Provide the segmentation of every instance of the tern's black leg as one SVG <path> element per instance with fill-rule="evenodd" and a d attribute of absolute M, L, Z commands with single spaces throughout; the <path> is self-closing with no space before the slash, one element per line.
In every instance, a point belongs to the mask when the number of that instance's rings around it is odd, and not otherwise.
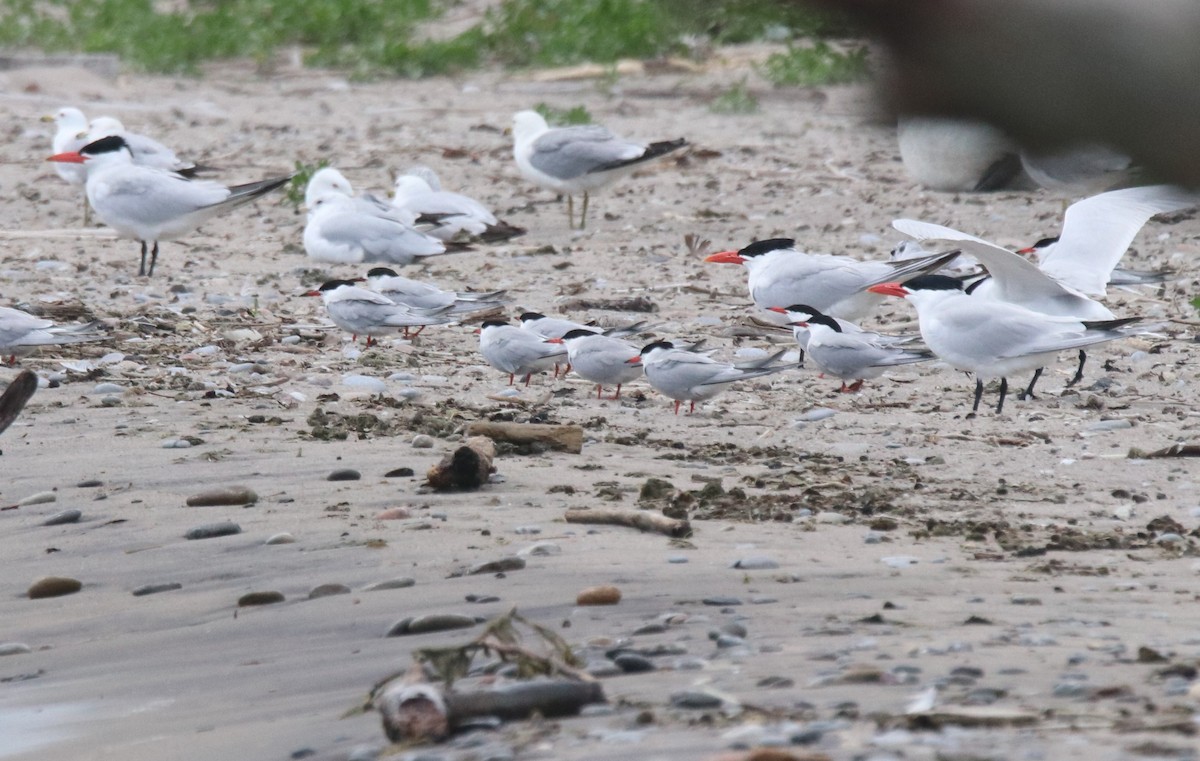
<path fill-rule="evenodd" d="M 973 413 L 978 412 L 984 388 L 984 385 L 981 379 L 977 378 L 974 399 L 974 404 L 972 410 Z"/>
<path fill-rule="evenodd" d="M 580 219 L 580 224 L 579 229 L 582 230 L 586 228 L 586 220 L 589 202 L 589 193 L 584 190 L 582 209 Z"/>
<path fill-rule="evenodd" d="M 1086 351 L 1080 348 L 1079 353 L 1079 362 L 1076 374 L 1066 385 L 1068 387 L 1072 387 L 1081 381 L 1083 377 L 1084 367 L 1087 358 Z"/>
<path fill-rule="evenodd" d="M 153 245 L 151 256 L 150 265 L 147 276 L 152 276 L 159 251 L 159 245 L 156 240 Z"/>
<path fill-rule="evenodd" d="M 1018 400 L 1035 399 L 1033 391 L 1036 383 L 1042 374 L 1044 369 L 1045 368 L 1037 368 L 1029 385 L 1018 397 Z"/>
<path fill-rule="evenodd" d="M 572 195 L 568 194 L 567 197 L 568 225 L 568 229 L 574 229 L 573 197 Z"/>
<path fill-rule="evenodd" d="M 1002 378 L 1001 380 L 999 396 L 999 401 L 996 410 L 997 414 L 1001 413 L 1008 389 L 1007 378 Z"/>
<path fill-rule="evenodd" d="M 141 257 L 138 276 L 142 276 L 145 275 L 145 270 L 147 253 L 148 251 L 146 241 L 141 241 Z"/>

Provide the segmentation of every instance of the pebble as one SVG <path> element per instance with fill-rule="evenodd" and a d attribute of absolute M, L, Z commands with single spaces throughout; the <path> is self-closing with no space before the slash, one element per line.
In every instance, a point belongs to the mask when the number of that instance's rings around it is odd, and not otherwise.
<path fill-rule="evenodd" d="M 728 634 L 722 634 L 716 638 L 715 642 L 718 649 L 725 649 L 737 647 L 741 647 L 746 645 L 746 640 L 741 637 Z"/>
<path fill-rule="evenodd" d="M 1040 598 L 1033 596 L 1013 596 L 1010 601 L 1013 605 L 1035 606 L 1039 606 L 1043 604 Z"/>
<path fill-rule="evenodd" d="M 323 597 L 348 594 L 352 593 L 350 587 L 343 584 L 333 583 L 326 583 L 313 588 L 308 595 L 308 600 L 317 599 Z"/>
<path fill-rule="evenodd" d="M 656 667 L 652 660 L 639 654 L 630 652 L 623 652 L 616 655 L 612 660 L 624 673 L 642 673 L 656 670 Z"/>
<path fill-rule="evenodd" d="M 100 395 L 109 394 L 120 394 L 122 393 L 127 389 L 119 384 L 108 382 L 97 384 L 92 390 L 92 394 Z"/>
<path fill-rule="evenodd" d="M 287 532 L 280 532 L 269 537 L 264 543 L 266 545 L 275 545 L 290 544 L 296 541 L 294 536 Z"/>
<path fill-rule="evenodd" d="M 245 594 L 240 597 L 237 602 L 238 607 L 242 607 L 266 605 L 280 603 L 285 601 L 285 596 L 281 593 L 277 591 L 259 591 Z"/>
<path fill-rule="evenodd" d="M 69 509 L 54 514 L 48 517 L 42 524 L 44 526 L 51 526 L 67 524 L 78 522 L 83 514 L 80 509 Z M 1159 540 L 1161 543 L 1162 539 L 1160 536 Z"/>
<path fill-rule="evenodd" d="M 850 517 L 840 513 L 831 511 L 820 511 L 815 516 L 815 520 L 819 523 L 837 525 L 848 523 L 851 519 Z"/>
<path fill-rule="evenodd" d="M 473 575 L 499 573 L 524 569 L 526 566 L 526 562 L 523 558 L 514 556 L 491 561 L 487 561 L 475 564 L 468 569 L 467 575 Z"/>
<path fill-rule="evenodd" d="M 762 570 L 775 569 L 779 568 L 779 563 L 770 557 L 764 556 L 751 556 L 734 561 L 731 567 L 736 569 L 749 570 Z"/>
<path fill-rule="evenodd" d="M 703 605 L 724 607 L 729 606 L 739 606 L 743 604 L 742 600 L 736 597 L 730 596 L 715 596 L 702 599 Z"/>
<path fill-rule="evenodd" d="M 27 654 L 32 652 L 31 648 L 26 644 L 17 642 L 9 642 L 7 643 L 0 643 L 0 657 L 21 654 Z"/>
<path fill-rule="evenodd" d="M 233 535 L 241 533 L 241 529 L 239 525 L 228 521 L 223 522 L 206 524 L 190 529 L 184 536 L 185 539 L 192 540 L 196 540 Z"/>
<path fill-rule="evenodd" d="M 75 593 L 82 589 L 82 583 L 75 579 L 67 577 L 47 576 L 35 580 L 26 593 L 30 599 L 39 599 L 63 596 Z"/>
<path fill-rule="evenodd" d="M 557 543 L 545 541 L 535 543 L 518 551 L 518 556 L 524 557 L 531 556 L 537 556 L 542 557 L 553 556 L 562 554 L 562 549 Z"/>
<path fill-rule="evenodd" d="M 478 622 L 475 617 L 459 614 L 442 613 L 425 615 L 414 617 L 407 617 L 396 622 L 389 628 L 385 635 L 386 637 L 403 636 L 475 627 Z"/>
<path fill-rule="evenodd" d="M 365 390 L 375 394 L 381 394 L 387 392 L 387 385 L 384 381 L 377 378 L 359 374 L 347 374 L 342 377 L 341 381 L 344 386 Z"/>
<path fill-rule="evenodd" d="M 207 506 L 244 505 L 254 504 L 259 499 L 255 491 L 245 486 L 236 485 L 207 490 L 190 496 L 186 499 L 186 505 L 190 507 Z"/>
<path fill-rule="evenodd" d="M 650 623 L 636 629 L 633 633 L 634 636 L 645 635 L 650 635 L 666 633 L 668 629 L 667 625 L 662 623 Z"/>
<path fill-rule="evenodd" d="M 158 593 L 177 590 L 182 588 L 182 584 L 177 582 L 168 582 L 166 583 L 148 584 L 137 587 L 132 592 L 132 596 L 145 596 Z"/>
<path fill-rule="evenodd" d="M 424 449 L 433 448 L 435 444 L 434 438 L 425 434 L 417 434 L 411 441 L 411 445 L 413 448 Z"/>
<path fill-rule="evenodd" d="M 514 532 L 519 535 L 536 535 L 542 533 L 542 527 L 535 525 L 524 525 L 515 527 Z"/>
<path fill-rule="evenodd" d="M 385 473 L 385 478 L 412 477 L 416 474 L 413 469 L 408 467 L 400 467 L 402 468 L 397 468 Z"/>
<path fill-rule="evenodd" d="M 670 564 L 684 564 L 688 563 L 688 559 L 686 556 L 676 555 L 668 556 L 667 561 Z"/>
<path fill-rule="evenodd" d="M 1100 421 L 1085 426 L 1083 430 L 1097 432 L 1127 429 L 1133 427 L 1132 421 L 1125 419 L 1116 419 Z"/>
<path fill-rule="evenodd" d="M 190 448 L 192 447 L 192 443 L 186 439 L 176 438 L 169 438 L 163 440 L 160 444 L 161 448 L 170 449 L 179 449 Z"/>
<path fill-rule="evenodd" d="M 917 564 L 920 559 L 910 556 L 890 556 L 879 559 L 881 562 L 892 568 L 902 568 Z"/>
<path fill-rule="evenodd" d="M 500 597 L 492 595 L 485 595 L 468 594 L 464 598 L 467 602 L 481 604 L 500 602 Z"/>
<path fill-rule="evenodd" d="M 397 520 L 406 519 L 411 517 L 411 513 L 407 508 L 401 507 L 397 507 L 384 510 L 376 514 L 375 520 Z"/>
<path fill-rule="evenodd" d="M 55 502 L 57 499 L 57 494 L 52 491 L 44 491 L 32 494 L 23 498 L 17 502 L 17 506 L 27 506 Z"/>
<path fill-rule="evenodd" d="M 401 577 L 397 578 L 374 582 L 362 587 L 361 591 L 366 592 L 389 590 L 412 587 L 416 583 L 414 579 L 409 577 Z"/>
<path fill-rule="evenodd" d="M 95 488 L 103 486 L 104 482 L 98 479 L 87 479 L 76 484 L 76 488 Z"/>
<path fill-rule="evenodd" d="M 355 481 L 361 479 L 361 473 L 356 470 L 348 468 L 333 470 L 326 478 L 327 481 Z"/>
<path fill-rule="evenodd" d="M 606 659 L 599 659 L 587 662 L 585 666 L 585 671 L 595 678 L 604 678 L 616 676 L 625 673 L 621 668 L 611 661 Z"/>
<path fill-rule="evenodd" d="M 817 422 L 835 416 L 838 412 L 832 409 L 821 407 L 816 407 L 805 412 L 798 416 L 797 420 L 805 422 Z"/>
<path fill-rule="evenodd" d="M 578 593 L 575 605 L 586 606 L 617 605 L 621 599 L 621 593 L 618 587 L 610 585 L 602 585 L 586 588 Z"/>
<path fill-rule="evenodd" d="M 724 702 L 719 696 L 700 691 L 685 691 L 670 695 L 670 703 L 673 707 L 689 709 L 706 709 L 719 708 Z"/>

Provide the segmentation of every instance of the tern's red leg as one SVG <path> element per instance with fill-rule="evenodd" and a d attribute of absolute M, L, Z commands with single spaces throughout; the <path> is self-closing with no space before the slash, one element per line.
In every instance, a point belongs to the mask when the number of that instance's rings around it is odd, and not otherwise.
<path fill-rule="evenodd" d="M 510 379 L 509 384 L 510 386 L 514 385 L 515 378 L 515 374 L 510 373 Z"/>
<path fill-rule="evenodd" d="M 603 398 L 602 397 L 602 385 L 598 384 L 597 387 L 597 399 Z"/>
<path fill-rule="evenodd" d="M 859 379 L 849 386 L 848 390 L 851 392 L 855 392 L 859 391 L 863 387 L 864 381 L 863 379 Z"/>
<path fill-rule="evenodd" d="M 695 404 L 694 400 L 690 402 L 689 411 L 688 415 L 689 414 L 693 414 L 695 409 Z"/>
<path fill-rule="evenodd" d="M 616 390 L 612 398 L 615 400 L 620 398 L 620 393 L 622 384 L 618 383 L 616 387 Z"/>
<path fill-rule="evenodd" d="M 527 387 L 530 385 L 531 377 L 532 377 L 532 373 L 528 373 L 525 377 L 524 385 Z"/>
<path fill-rule="evenodd" d="M 674 414 L 677 415 L 679 414 L 679 410 L 681 402 L 677 399 L 674 404 Z"/>

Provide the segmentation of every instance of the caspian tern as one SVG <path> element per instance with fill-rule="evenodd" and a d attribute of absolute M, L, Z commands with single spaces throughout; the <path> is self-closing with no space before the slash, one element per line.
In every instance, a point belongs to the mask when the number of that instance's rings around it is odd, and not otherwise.
<path fill-rule="evenodd" d="M 129 147 L 135 164 L 190 176 L 196 173 L 199 168 L 196 164 L 179 158 L 174 151 L 157 141 L 145 135 L 128 131 L 118 119 L 111 117 L 95 117 L 88 126 L 86 140 L 90 143 L 105 137 L 120 136 Z"/>
<path fill-rule="evenodd" d="M 471 291 L 459 292 L 445 291 L 432 284 L 399 276 L 394 270 L 382 267 L 374 267 L 367 272 L 367 283 L 370 288 L 396 303 L 415 309 L 449 309 L 448 314 L 459 314 L 491 309 L 502 304 L 507 291 L 475 292 Z"/>
<path fill-rule="evenodd" d="M 574 226 L 573 196 L 583 194 L 583 203 L 580 218 L 580 230 L 585 227 L 590 192 L 600 189 L 633 172 L 644 162 L 666 155 L 686 145 L 686 139 L 655 142 L 645 145 L 620 138 L 602 126 L 590 125 L 550 128 L 544 118 L 535 111 L 527 110 L 515 113 L 513 125 L 514 146 L 513 153 L 517 167 L 524 178 L 544 188 L 568 196 L 568 226 Z"/>
<path fill-rule="evenodd" d="M 32 353 L 37 347 L 95 341 L 106 337 L 100 330 L 101 323 L 95 322 L 73 325 L 55 325 L 52 321 L 38 317 L 14 308 L 0 307 L 0 356 L 8 355 L 10 364 L 15 363 L 17 357 Z"/>
<path fill-rule="evenodd" d="M 100 219 L 118 232 L 119 236 L 138 240 L 141 245 L 141 262 L 138 275 L 152 275 L 157 258 L 159 241 L 175 239 L 193 230 L 208 220 L 285 185 L 292 177 L 281 177 L 230 187 L 215 182 L 189 179 L 175 173 L 135 164 L 128 144 L 119 136 L 109 136 L 88 144 L 78 151 L 55 154 L 47 159 L 54 162 L 84 164 L 88 171 L 86 187 L 89 202 Z M 149 243 L 153 243 L 149 271 L 145 268 Z"/>
<path fill-rule="evenodd" d="M 809 304 L 826 314 L 857 322 L 869 314 L 882 300 L 879 296 L 866 290 L 870 286 L 937 270 L 955 258 L 957 251 L 897 262 L 872 261 L 864 262 L 842 256 L 804 253 L 798 250 L 793 239 L 769 239 L 755 242 L 737 251 L 723 251 L 706 256 L 705 262 L 743 264 L 747 269 L 750 295 L 755 304 L 763 309 L 790 304 Z"/>
<path fill-rule="evenodd" d="M 485 320 L 480 327 L 480 351 L 485 360 L 493 367 L 510 375 L 509 385 L 513 385 L 516 376 L 525 376 L 525 386 L 529 385 L 532 374 L 547 371 L 565 359 L 568 349 L 561 343 L 551 343 L 530 332 L 500 320 Z"/>
<path fill-rule="evenodd" d="M 852 323 L 825 315 L 807 305 L 794 305 L 784 308 L 774 306 L 771 310 L 786 315 L 795 329 L 796 340 L 820 370 L 842 380 L 840 392 L 847 393 L 861 390 L 864 380 L 879 377 L 889 367 L 932 360 L 934 356 L 929 351 L 905 348 L 897 344 L 912 340 L 907 337 L 900 339 L 866 331 Z M 847 381 L 854 381 L 848 387 Z"/>
<path fill-rule="evenodd" d="M 560 342 L 566 346 L 570 367 L 584 379 L 597 384 L 596 396 L 601 399 L 603 386 L 616 386 L 612 399 L 619 399 L 622 385 L 638 378 L 644 373 L 641 363 L 629 363 L 630 356 L 639 352 L 637 348 L 625 341 L 598 333 L 590 328 L 571 329 L 560 338 L 550 339 L 551 343 Z"/>
<path fill-rule="evenodd" d="M 1116 316 L 1104 305 L 1089 296 L 1103 296 L 1114 269 L 1141 228 L 1154 215 L 1192 207 L 1198 202 L 1196 196 L 1173 186 L 1159 185 L 1109 191 L 1077 202 L 1066 209 L 1062 232 L 1054 246 L 1043 246 L 1040 263 L 1036 265 L 1017 253 L 971 235 L 943 226 L 908 219 L 894 220 L 893 227 L 916 240 L 959 246 L 987 269 L 989 277 L 973 286 L 971 296 L 1008 302 L 1042 313 L 1084 320 L 1112 320 Z M 1080 348 L 1078 369 L 1069 386 L 1082 380 L 1086 351 Z M 1023 394 L 1032 394 L 1032 384 Z"/>
<path fill-rule="evenodd" d="M 359 286 L 352 280 L 329 280 L 316 289 L 301 295 L 322 298 L 330 319 L 341 329 L 352 334 L 352 340 L 356 341 L 359 334 L 367 336 L 366 346 L 371 346 L 375 337 L 395 334 L 402 331 L 406 336 L 411 328 L 447 323 L 451 321 L 446 308 L 423 309 L 413 309 L 396 303 L 376 292 Z"/>
<path fill-rule="evenodd" d="M 392 203 L 404 216 L 410 225 L 423 218 L 439 220 L 437 226 L 430 230 L 430 234 L 443 240 L 449 240 L 462 233 L 489 241 L 501 241 L 524 234 L 525 230 L 499 221 L 492 212 L 476 200 L 465 195 L 443 190 L 436 176 L 427 167 L 416 167 L 396 178 Z"/>
<path fill-rule="evenodd" d="M 644 346 L 639 355 L 625 360 L 630 364 L 642 363 L 647 381 L 653 388 L 675 401 L 674 409 L 677 416 L 681 402 L 689 401 L 689 414 L 694 412 L 696 402 L 710 399 L 722 392 L 735 382 L 768 375 L 787 369 L 792 365 L 766 365 L 761 361 L 746 365 L 737 365 L 720 362 L 707 355 L 676 348 L 672 342 L 659 340 Z"/>
<path fill-rule="evenodd" d="M 985 380 L 1000 378 L 1000 396 L 995 412 L 1001 413 L 1007 390 L 1007 375 L 1040 369 L 1052 362 L 1061 351 L 1080 348 L 1129 336 L 1133 332 L 1122 329 L 1139 318 L 1101 321 L 1085 321 L 1036 312 L 1011 303 L 969 296 L 963 292 L 961 281 L 946 276 L 928 275 L 911 279 L 903 283 L 892 282 L 871 286 L 873 293 L 906 298 L 916 308 L 922 337 L 929 349 L 940 359 L 955 368 L 975 374 L 976 388 L 972 412 L 978 412 Z"/>

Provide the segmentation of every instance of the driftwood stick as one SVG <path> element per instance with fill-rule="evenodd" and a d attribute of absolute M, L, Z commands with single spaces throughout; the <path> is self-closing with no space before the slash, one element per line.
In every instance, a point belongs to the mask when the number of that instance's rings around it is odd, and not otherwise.
<path fill-rule="evenodd" d="M 473 436 L 452 453 L 447 455 L 427 472 L 427 482 L 435 489 L 455 489 L 472 490 L 478 488 L 487 482 L 490 474 L 493 470 L 493 460 L 496 452 L 492 440 L 484 436 Z"/>
<path fill-rule="evenodd" d="M 6 430 L 15 420 L 27 402 L 37 390 L 37 375 L 29 370 L 23 370 L 9 385 L 0 398 L 0 432 Z"/>
<path fill-rule="evenodd" d="M 634 511 L 616 510 L 596 510 L 584 508 L 573 508 L 566 511 L 564 519 L 569 523 L 616 525 L 665 534 L 674 538 L 682 538 L 691 536 L 692 530 L 688 521 L 669 518 L 659 513 L 641 510 Z"/>
<path fill-rule="evenodd" d="M 479 421 L 470 424 L 465 431 L 469 436 L 485 436 L 495 441 L 502 441 L 514 444 L 524 444 L 541 443 L 553 448 L 577 454 L 581 452 L 583 441 L 583 429 L 577 425 L 564 425 Z"/>
<path fill-rule="evenodd" d="M 1176 444 L 1165 448 L 1148 452 L 1138 449 L 1130 449 L 1129 458 L 1145 459 L 1156 458 L 1185 457 L 1200 457 L 1200 445 L 1194 444 Z"/>

